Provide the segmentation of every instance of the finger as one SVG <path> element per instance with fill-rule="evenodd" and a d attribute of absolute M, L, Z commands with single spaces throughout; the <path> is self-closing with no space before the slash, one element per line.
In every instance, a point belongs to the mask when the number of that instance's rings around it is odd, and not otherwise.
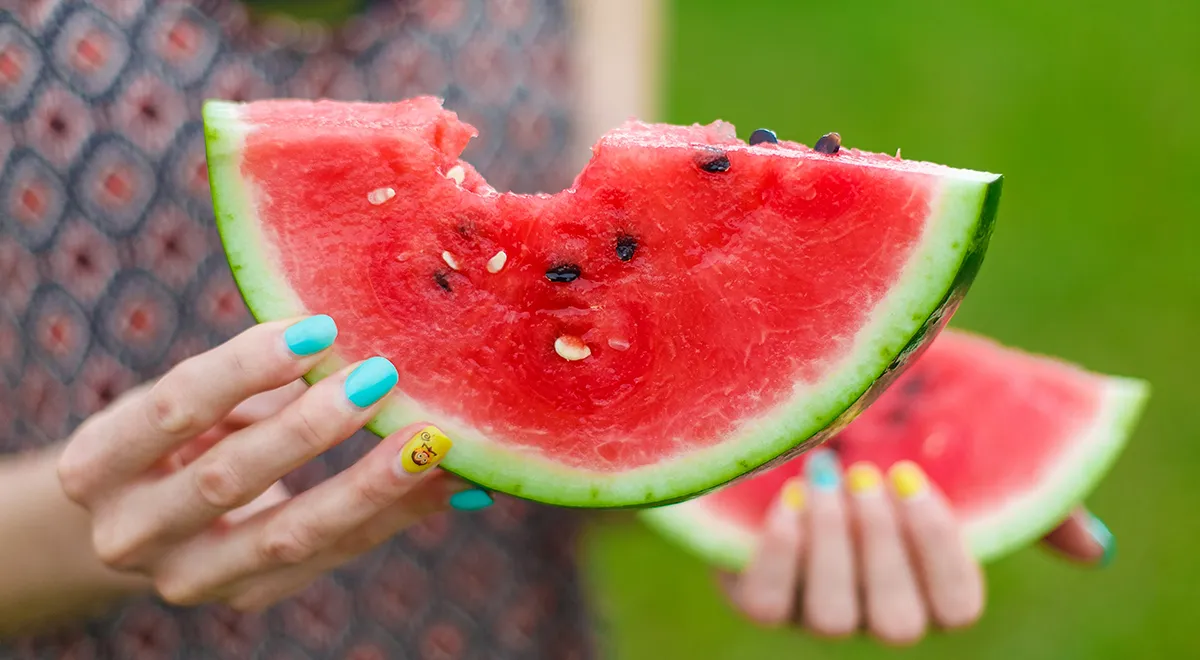
<path fill-rule="evenodd" d="M 1100 567 L 1108 567 L 1115 555 L 1115 538 L 1106 525 L 1083 507 L 1077 507 L 1060 525 L 1044 537 L 1043 543 L 1067 558 L 1075 561 Z"/>
<path fill-rule="evenodd" d="M 733 601 L 748 618 L 762 625 L 778 626 L 792 619 L 798 587 L 803 541 L 801 512 L 804 506 L 805 495 L 803 481 L 797 477 L 784 484 L 779 496 L 769 509 L 759 544 L 754 555 L 737 582 L 733 595 Z"/>
<path fill-rule="evenodd" d="M 909 461 L 901 461 L 892 466 L 889 476 L 908 543 L 912 551 L 918 573 L 923 581 L 933 619 L 942 627 L 955 628 L 970 625 L 981 616 L 983 605 L 983 578 L 979 567 L 969 552 L 950 507 L 943 497 L 930 483 L 919 466 Z"/>
<path fill-rule="evenodd" d="M 845 500 L 841 487 L 840 467 L 834 452 L 819 449 L 812 454 L 806 464 L 808 484 L 808 528 L 806 532 L 807 545 L 802 612 L 804 624 L 814 633 L 832 637 L 849 635 L 858 629 L 861 614 L 858 599 L 854 554 Z"/>
<path fill-rule="evenodd" d="M 373 358 L 316 383 L 307 393 L 276 415 L 225 438 L 197 460 L 172 475 L 130 491 L 122 503 L 121 544 L 143 549 L 133 557 L 154 557 L 158 548 L 196 533 L 223 514 L 251 502 L 275 482 L 357 431 L 374 415 L 385 396 L 396 384 L 398 375 L 393 365 L 384 358 Z"/>
<path fill-rule="evenodd" d="M 77 433 L 59 460 L 59 476 L 66 494 L 77 501 L 87 501 L 90 494 L 104 490 L 106 486 L 122 483 L 150 468 L 165 455 L 219 422 L 244 400 L 253 395 L 295 381 L 317 364 L 336 338 L 336 326 L 328 316 L 320 315 L 294 322 L 280 321 L 256 325 L 213 349 L 180 363 L 138 396 L 130 397 L 98 416 Z"/>
<path fill-rule="evenodd" d="M 456 498 L 466 495 L 475 495 L 471 509 L 483 508 L 479 501 L 491 502 L 490 496 L 445 472 L 438 470 L 396 504 L 375 515 L 332 547 L 303 563 L 279 568 L 265 574 L 253 576 L 231 586 L 228 590 L 230 603 L 235 609 L 257 611 L 265 608 L 301 588 L 323 574 L 370 550 L 428 516 L 446 510 L 447 501 L 455 509 Z"/>
<path fill-rule="evenodd" d="M 448 507 L 453 489 L 463 490 L 470 486 L 459 480 L 451 480 L 423 497 L 406 497 L 425 481 L 442 473 L 432 469 L 449 452 L 452 442 L 432 426 L 414 426 L 388 437 L 353 466 L 276 508 L 227 530 L 210 529 L 174 552 L 158 567 L 159 589 L 164 598 L 179 604 L 199 603 L 209 594 L 247 577 L 312 562 L 325 554 L 336 564 L 369 549 L 387 537 L 364 540 L 358 530 L 383 512 L 393 512 L 410 524 L 433 511 Z M 413 454 L 421 457 L 414 463 Z"/>
<path fill-rule="evenodd" d="M 882 476 L 877 467 L 869 463 L 856 463 L 847 470 L 847 482 L 850 493 L 850 503 L 858 534 L 865 605 L 865 621 L 870 632 L 885 643 L 903 645 L 915 643 L 924 635 L 927 625 L 927 615 L 915 573 L 908 556 L 894 506 L 883 487 Z"/>
<path fill-rule="evenodd" d="M 269 488 L 261 495 L 248 504 L 232 511 L 225 515 L 221 520 L 222 525 L 227 528 L 233 527 L 258 515 L 263 512 L 274 508 L 291 499 L 291 494 L 288 488 L 282 481 L 278 481 Z"/>
<path fill-rule="evenodd" d="M 282 387 L 252 396 L 239 404 L 222 420 L 196 438 L 184 444 L 173 454 L 169 463 L 172 472 L 192 462 L 230 434 L 234 433 L 276 414 L 306 391 L 307 387 L 302 381 L 296 380 Z"/>

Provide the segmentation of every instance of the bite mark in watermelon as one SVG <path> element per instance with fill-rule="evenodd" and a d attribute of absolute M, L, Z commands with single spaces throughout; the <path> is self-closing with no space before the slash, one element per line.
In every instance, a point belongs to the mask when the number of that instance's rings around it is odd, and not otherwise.
<path fill-rule="evenodd" d="M 1148 384 L 1140 380 L 1094 373 L 1062 361 L 1019 351 L 967 332 L 947 330 L 868 408 L 826 445 L 834 448 L 844 465 L 870 460 L 884 470 L 899 460 L 916 461 L 950 501 L 971 549 L 981 562 L 997 558 L 1037 540 L 1061 521 L 1094 488 L 1120 454 L 1149 394 Z M 801 456 L 687 502 L 639 512 L 647 523 L 714 564 L 738 571 L 750 559 L 770 504 L 787 480 L 803 473 L 806 456 Z"/>
<path fill-rule="evenodd" d="M 336 352 L 309 376 L 316 380 L 351 362 L 380 353 L 396 363 L 401 384 L 369 428 L 382 436 L 416 420 L 436 423 L 456 441 L 443 467 L 483 486 L 527 498 L 568 506 L 603 507 L 637 506 L 684 499 L 819 441 L 870 399 L 941 326 L 964 294 L 983 257 L 998 201 L 1001 177 L 844 148 L 829 155 L 792 142 L 745 144 L 725 122 L 687 127 L 630 122 L 598 140 L 591 160 L 570 189 L 553 194 L 523 195 L 496 192 L 460 155 L 476 131 L 431 97 L 390 104 L 294 101 L 208 102 L 204 109 L 209 170 L 217 221 L 239 288 L 259 321 L 323 312 L 340 323 Z"/>

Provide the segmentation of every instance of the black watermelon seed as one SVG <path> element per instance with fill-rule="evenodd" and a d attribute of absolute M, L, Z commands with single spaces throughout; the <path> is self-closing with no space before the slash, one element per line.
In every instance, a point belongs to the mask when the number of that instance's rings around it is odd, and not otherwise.
<path fill-rule="evenodd" d="M 778 144 L 778 139 L 775 133 L 769 129 L 761 128 L 755 130 L 750 136 L 748 141 L 751 146 L 763 143 Z"/>
<path fill-rule="evenodd" d="M 548 280 L 552 282 L 568 283 L 573 281 L 579 277 L 581 273 L 579 266 L 572 264 L 564 264 L 553 267 L 546 271 L 545 275 Z"/>
<path fill-rule="evenodd" d="M 452 290 L 445 273 L 439 271 L 434 273 L 433 278 L 436 284 L 446 292 L 451 292 Z"/>
<path fill-rule="evenodd" d="M 836 154 L 841 149 L 841 139 L 839 133 L 833 132 L 820 137 L 813 149 L 819 152 L 830 155 Z"/>
<path fill-rule="evenodd" d="M 912 374 L 908 379 L 901 384 L 900 390 L 903 395 L 910 398 L 920 396 L 926 388 L 926 384 L 924 376 L 920 374 Z"/>
<path fill-rule="evenodd" d="M 616 248 L 616 253 L 619 260 L 623 262 L 629 262 L 633 257 L 638 243 L 635 237 L 627 235 L 622 235 L 617 237 Z"/>
<path fill-rule="evenodd" d="M 700 169 L 712 173 L 722 173 L 728 171 L 731 165 L 729 158 L 724 152 L 718 149 L 709 147 L 705 153 L 700 155 L 697 162 Z"/>
<path fill-rule="evenodd" d="M 899 407 L 890 411 L 889 411 L 887 420 L 889 425 L 894 426 L 902 426 L 909 420 L 908 408 L 904 407 Z"/>

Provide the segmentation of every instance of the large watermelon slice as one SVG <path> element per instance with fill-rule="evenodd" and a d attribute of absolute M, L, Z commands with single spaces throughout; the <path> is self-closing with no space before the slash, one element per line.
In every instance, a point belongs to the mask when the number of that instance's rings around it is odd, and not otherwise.
<path fill-rule="evenodd" d="M 476 132 L 432 97 L 392 104 L 276 100 L 242 104 L 209 101 L 204 108 L 209 170 L 218 223 L 237 282 L 252 311 L 260 321 L 313 312 L 331 314 L 341 325 L 336 354 L 310 376 L 320 379 L 341 365 L 379 353 L 393 360 L 402 376 L 396 393 L 369 427 L 383 435 L 417 419 L 432 420 L 456 441 L 443 467 L 489 488 L 540 501 L 583 507 L 635 506 L 677 500 L 713 487 L 822 438 L 825 429 L 849 418 L 947 319 L 976 272 L 990 235 L 1001 177 L 847 149 L 827 137 L 817 150 L 789 142 L 746 144 L 727 123 L 685 127 L 630 122 L 600 139 L 572 188 L 550 195 L 499 194 L 459 155 Z"/>
<path fill-rule="evenodd" d="M 941 333 L 924 354 L 860 416 L 827 443 L 845 464 L 869 460 L 885 470 L 899 460 L 914 460 L 944 492 L 959 519 L 969 545 L 980 561 L 995 559 L 1044 535 L 1093 489 L 1118 456 L 1140 414 L 1150 390 L 1141 380 L 1096 374 L 1059 360 L 1026 353 L 966 332 L 949 330 Z M 806 456 L 801 456 L 687 502 L 639 512 L 645 521 L 714 564 L 739 570 L 751 555 L 769 505 L 787 480 L 803 472 Z"/>

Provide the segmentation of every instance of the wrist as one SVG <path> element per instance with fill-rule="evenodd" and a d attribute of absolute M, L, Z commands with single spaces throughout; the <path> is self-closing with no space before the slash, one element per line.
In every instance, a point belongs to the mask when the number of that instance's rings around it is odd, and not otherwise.
<path fill-rule="evenodd" d="M 7 568 L 0 577 L 0 620 L 23 630 L 40 622 L 88 615 L 104 609 L 119 600 L 145 592 L 152 586 L 144 577 L 114 570 L 103 564 L 93 551 L 90 514 L 63 494 L 57 473 L 57 459 L 62 447 L 58 445 L 36 452 L 16 457 L 0 457 L 0 537 L 21 541 L 0 545 L 0 561 Z"/>

